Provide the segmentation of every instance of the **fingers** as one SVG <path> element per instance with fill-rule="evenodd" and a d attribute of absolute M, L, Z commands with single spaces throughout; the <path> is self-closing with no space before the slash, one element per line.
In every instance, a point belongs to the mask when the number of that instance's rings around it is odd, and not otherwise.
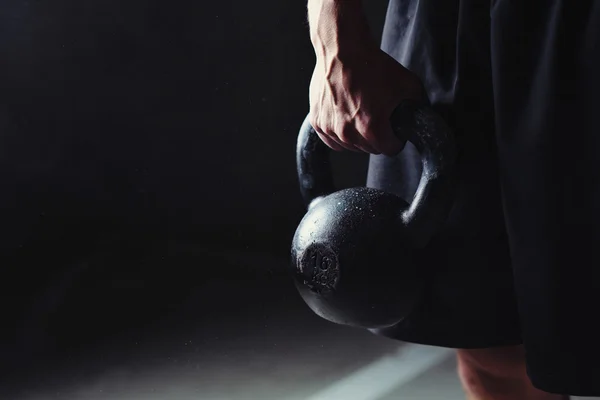
<path fill-rule="evenodd" d="M 340 139 L 336 134 L 334 130 L 321 123 L 318 119 L 311 114 L 310 119 L 310 123 L 313 128 L 317 133 L 320 138 L 327 146 L 336 151 L 342 151 L 347 150 L 355 152 L 361 151 L 351 143 L 345 142 Z"/>
<path fill-rule="evenodd" d="M 336 132 L 338 137 L 343 143 L 352 145 L 359 151 L 372 154 L 380 154 L 380 151 L 373 147 L 369 142 L 356 128 L 353 121 L 348 121 L 337 128 Z"/>
<path fill-rule="evenodd" d="M 340 152 L 345 150 L 345 148 L 340 145 L 335 141 L 327 135 L 321 132 L 320 133 L 318 129 L 315 129 L 316 132 L 320 139 L 329 147 L 333 150 L 336 151 Z"/>
<path fill-rule="evenodd" d="M 325 130 L 318 128 L 314 128 L 317 133 L 323 142 L 329 147 L 336 151 L 342 151 L 346 150 L 356 152 L 361 151 L 358 149 L 350 143 L 346 143 L 342 141 L 330 130 Z"/>
<path fill-rule="evenodd" d="M 397 137 L 393 130 L 389 119 L 383 119 L 381 120 L 377 120 L 377 124 L 371 121 L 359 120 L 357 122 L 359 130 L 367 143 L 379 153 L 388 156 L 395 156 L 402 151 L 405 145 L 406 141 Z"/>
<path fill-rule="evenodd" d="M 311 125 L 321 139 L 327 146 L 336 151 L 342 151 L 346 150 L 356 152 L 363 152 L 373 154 L 382 154 L 379 150 L 370 144 L 368 140 L 358 131 L 354 125 L 354 121 L 350 120 L 337 124 L 337 128 L 333 128 L 324 124 L 319 122 L 316 117 L 310 116 Z"/>

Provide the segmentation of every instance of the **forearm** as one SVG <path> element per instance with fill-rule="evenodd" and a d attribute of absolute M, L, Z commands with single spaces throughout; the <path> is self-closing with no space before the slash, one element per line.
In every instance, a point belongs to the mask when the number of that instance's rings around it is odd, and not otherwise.
<path fill-rule="evenodd" d="M 367 19 L 363 7 L 363 0 L 308 0 L 307 7 L 311 41 L 318 56 L 333 53 L 337 54 L 352 51 L 362 46 L 375 44 L 371 35 Z"/>

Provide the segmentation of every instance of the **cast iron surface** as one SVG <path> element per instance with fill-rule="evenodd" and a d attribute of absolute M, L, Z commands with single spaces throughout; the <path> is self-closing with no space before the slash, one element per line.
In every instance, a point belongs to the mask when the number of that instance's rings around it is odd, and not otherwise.
<path fill-rule="evenodd" d="M 301 192 L 308 209 L 294 235 L 291 252 L 292 270 L 300 294 L 309 307 L 318 315 L 334 323 L 371 329 L 394 325 L 406 317 L 418 300 L 424 277 L 418 267 L 417 259 L 419 252 L 446 220 L 453 200 L 454 175 L 453 171 L 456 157 L 456 150 L 452 132 L 441 118 L 426 104 L 406 101 L 400 104 L 392 116 L 391 123 L 395 134 L 404 141 L 410 140 L 420 152 L 423 169 L 419 185 L 412 202 L 408 204 L 396 195 L 372 188 L 358 187 L 336 191 L 334 187 L 328 147 L 322 142 L 306 118 L 300 130 L 297 145 L 297 166 Z"/>

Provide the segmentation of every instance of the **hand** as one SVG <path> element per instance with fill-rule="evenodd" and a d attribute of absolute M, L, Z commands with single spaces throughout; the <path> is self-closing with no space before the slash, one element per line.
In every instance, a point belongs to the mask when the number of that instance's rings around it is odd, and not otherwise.
<path fill-rule="evenodd" d="M 373 44 L 367 42 L 366 44 L 356 43 L 352 50 L 345 52 L 337 51 L 333 54 L 325 51 L 320 52 L 316 45 L 317 60 L 310 86 L 310 105 L 309 120 L 323 142 L 334 150 L 341 151 L 345 149 L 373 154 L 395 155 L 403 149 L 405 141 L 396 137 L 392 130 L 390 120 L 392 113 L 403 99 L 423 99 L 424 91 L 421 82 L 415 75 Z"/>

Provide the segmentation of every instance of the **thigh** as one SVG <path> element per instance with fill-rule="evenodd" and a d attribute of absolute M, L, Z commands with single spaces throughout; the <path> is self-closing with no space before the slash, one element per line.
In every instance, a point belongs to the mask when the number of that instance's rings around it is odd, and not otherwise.
<path fill-rule="evenodd" d="M 377 333 L 407 341 L 451 347 L 487 347 L 520 343 L 520 334 L 512 282 L 512 274 L 502 207 L 494 130 L 493 97 L 490 63 L 489 30 L 490 9 L 488 3 L 477 0 L 459 0 L 445 1 L 423 0 L 417 1 L 391 0 L 384 32 L 383 49 L 421 77 L 432 104 L 454 129 L 460 149 L 457 196 L 447 224 L 431 242 L 421 261 L 424 268 L 432 270 L 427 294 L 419 308 L 408 318 L 397 326 Z M 419 158 L 413 147 L 408 147 L 399 157 L 371 156 L 367 185 L 399 194 L 410 201 L 420 173 Z"/>
<path fill-rule="evenodd" d="M 417 308 L 401 323 L 391 328 L 374 330 L 376 334 L 409 342 L 456 348 L 483 348 L 519 344 L 521 340 L 508 245 L 498 204 L 500 195 L 490 196 L 496 189 L 478 181 L 485 182 L 485 168 L 462 168 L 457 198 L 448 222 L 442 231 L 432 239 L 420 260 L 421 267 L 430 271 L 426 292 Z M 371 156 L 367 185 L 394 193 L 410 201 L 420 177 L 420 159 L 413 147 L 409 147 L 397 157 Z"/>
<path fill-rule="evenodd" d="M 569 2 L 554 0 L 527 1 L 497 0 L 492 13 L 491 39 L 500 169 L 506 219 L 528 369 L 533 383 L 542 390 L 577 395 L 600 395 L 600 368 L 597 363 L 600 352 L 600 328 L 595 320 L 600 284 L 600 204 L 600 169 L 597 164 L 600 153 L 600 127 L 597 96 L 600 91 L 600 1 Z"/>

